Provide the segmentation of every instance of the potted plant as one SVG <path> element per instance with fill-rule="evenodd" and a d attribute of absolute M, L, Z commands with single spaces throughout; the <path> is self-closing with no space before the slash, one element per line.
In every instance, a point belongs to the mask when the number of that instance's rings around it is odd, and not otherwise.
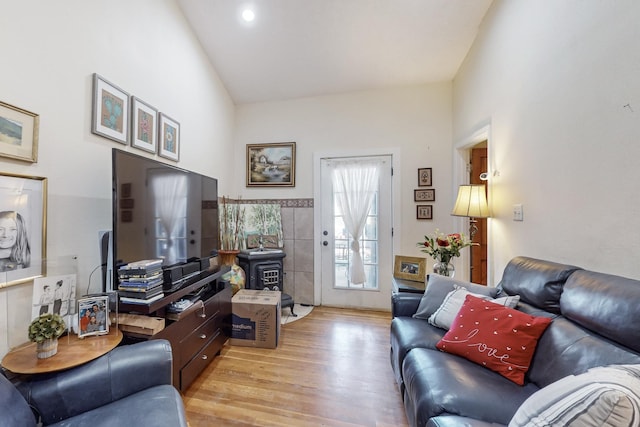
<path fill-rule="evenodd" d="M 29 327 L 28 334 L 29 340 L 37 344 L 37 357 L 41 359 L 51 357 L 57 353 L 58 339 L 66 330 L 66 326 L 62 317 L 57 314 L 43 314 L 33 320 Z"/>

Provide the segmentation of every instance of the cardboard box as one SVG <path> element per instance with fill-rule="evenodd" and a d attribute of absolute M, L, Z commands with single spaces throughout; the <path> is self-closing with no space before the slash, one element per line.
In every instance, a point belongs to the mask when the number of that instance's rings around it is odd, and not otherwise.
<path fill-rule="evenodd" d="M 124 332 L 128 332 L 151 336 L 163 330 L 165 326 L 165 319 L 163 318 L 140 315 L 125 313 L 119 313 L 117 321 L 120 329 Z"/>
<path fill-rule="evenodd" d="M 232 330 L 230 343 L 233 345 L 266 348 L 276 348 L 280 334 L 281 300 L 281 292 L 273 291 L 240 289 L 232 298 Z"/>

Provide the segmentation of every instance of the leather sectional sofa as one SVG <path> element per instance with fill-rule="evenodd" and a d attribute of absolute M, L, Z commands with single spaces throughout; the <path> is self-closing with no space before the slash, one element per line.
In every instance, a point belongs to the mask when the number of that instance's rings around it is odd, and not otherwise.
<path fill-rule="evenodd" d="M 391 325 L 391 363 L 404 403 L 410 426 L 491 426 L 520 425 L 511 420 L 521 407 L 528 405 L 534 393 L 539 396 L 553 384 L 578 376 L 588 375 L 593 367 L 640 364 L 640 281 L 584 270 L 577 267 L 524 257 L 516 257 L 508 263 L 498 287 L 488 288 L 449 279 L 449 285 L 438 292 L 431 282 L 443 281 L 441 276 L 431 276 L 424 294 L 398 292 L 392 296 L 393 319 Z M 520 298 L 515 310 L 526 315 L 553 319 L 538 338 L 536 347 L 521 385 L 467 358 L 441 350 L 438 344 L 449 331 L 432 325 L 424 318 L 412 317 L 418 309 L 432 314 L 455 284 L 465 287 L 470 292 L 483 292 L 492 298 L 517 294 Z M 633 411 L 636 424 L 640 415 Z M 465 305 L 473 298 L 466 297 Z"/>
<path fill-rule="evenodd" d="M 186 427 L 187 423 L 181 396 L 172 385 L 172 349 L 167 340 L 152 340 L 135 344 L 118 347 L 105 355 L 84 365 L 55 373 L 21 377 L 10 381 L 0 373 L 0 426 L 81 426 L 102 427 L 121 426 Z"/>

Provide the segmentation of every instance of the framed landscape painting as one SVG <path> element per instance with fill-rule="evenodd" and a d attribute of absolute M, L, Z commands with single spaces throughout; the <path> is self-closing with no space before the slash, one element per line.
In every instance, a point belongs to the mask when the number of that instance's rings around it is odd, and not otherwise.
<path fill-rule="evenodd" d="M 287 143 L 247 144 L 247 164 L 246 187 L 256 187 L 295 186 L 295 142 Z"/>
<path fill-rule="evenodd" d="M 37 162 L 39 129 L 39 115 L 0 101 L 0 156 L 29 162 L 33 163 Z"/>

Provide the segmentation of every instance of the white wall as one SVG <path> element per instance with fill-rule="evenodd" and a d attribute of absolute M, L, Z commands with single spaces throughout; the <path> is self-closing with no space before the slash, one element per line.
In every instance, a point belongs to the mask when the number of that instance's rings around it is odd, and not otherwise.
<path fill-rule="evenodd" d="M 33 0 L 13 1 L 3 0 L 0 22 L 0 49 L 3 59 L 0 68 L 0 100 L 36 113 L 40 115 L 39 157 L 36 165 L 0 158 L 0 171 L 46 177 L 49 185 L 48 200 L 47 257 L 52 260 L 69 255 L 78 255 L 78 294 L 86 292 L 90 271 L 100 264 L 98 249 L 98 230 L 111 229 L 111 148 L 116 147 L 144 153 L 90 133 L 92 88 L 92 74 L 96 72 L 180 122 L 181 126 L 181 146 L 179 166 L 219 178 L 222 192 L 230 185 L 234 106 L 174 0 L 113 0 L 107 3 L 78 0 L 47 2 Z M 27 340 L 26 332 L 31 310 L 32 283 L 0 289 L 0 357 L 11 347 Z M 91 291 L 98 291 L 101 285 L 97 274 L 91 280 Z"/>
<path fill-rule="evenodd" d="M 426 234 L 438 228 L 444 231 L 452 229 L 453 220 L 449 213 L 453 205 L 451 190 L 451 83 L 439 83 L 382 90 L 357 92 L 276 102 L 241 105 L 237 107 L 236 124 L 236 157 L 239 163 L 245 158 L 246 144 L 280 142 L 296 142 L 296 186 L 292 188 L 245 188 L 245 168 L 237 168 L 235 176 L 238 194 L 247 199 L 278 198 L 313 198 L 313 152 L 321 153 L 386 148 L 398 149 L 401 159 L 401 168 L 395 172 L 394 178 L 401 181 L 401 204 L 395 208 L 397 216 L 395 222 L 401 233 L 400 246 L 393 249 L 396 254 L 422 256 L 415 244 Z M 413 190 L 417 188 L 417 168 L 432 167 L 436 198 L 433 221 L 417 221 Z"/>
<path fill-rule="evenodd" d="M 597 0 L 521 1 L 496 0 L 484 20 L 480 34 L 454 82 L 453 89 L 453 143 L 463 141 L 483 124 L 491 123 L 490 164 L 500 175 L 491 179 L 493 213 L 492 230 L 494 268 L 499 274 L 512 256 L 525 255 L 575 264 L 589 269 L 635 277 L 640 276 L 640 263 L 631 260 L 640 249 L 640 230 L 636 225 L 640 211 L 637 183 L 637 167 L 640 156 L 640 25 L 640 2 L 629 0 L 610 2 Z M 524 222 L 511 221 L 512 204 L 524 204 Z"/>

